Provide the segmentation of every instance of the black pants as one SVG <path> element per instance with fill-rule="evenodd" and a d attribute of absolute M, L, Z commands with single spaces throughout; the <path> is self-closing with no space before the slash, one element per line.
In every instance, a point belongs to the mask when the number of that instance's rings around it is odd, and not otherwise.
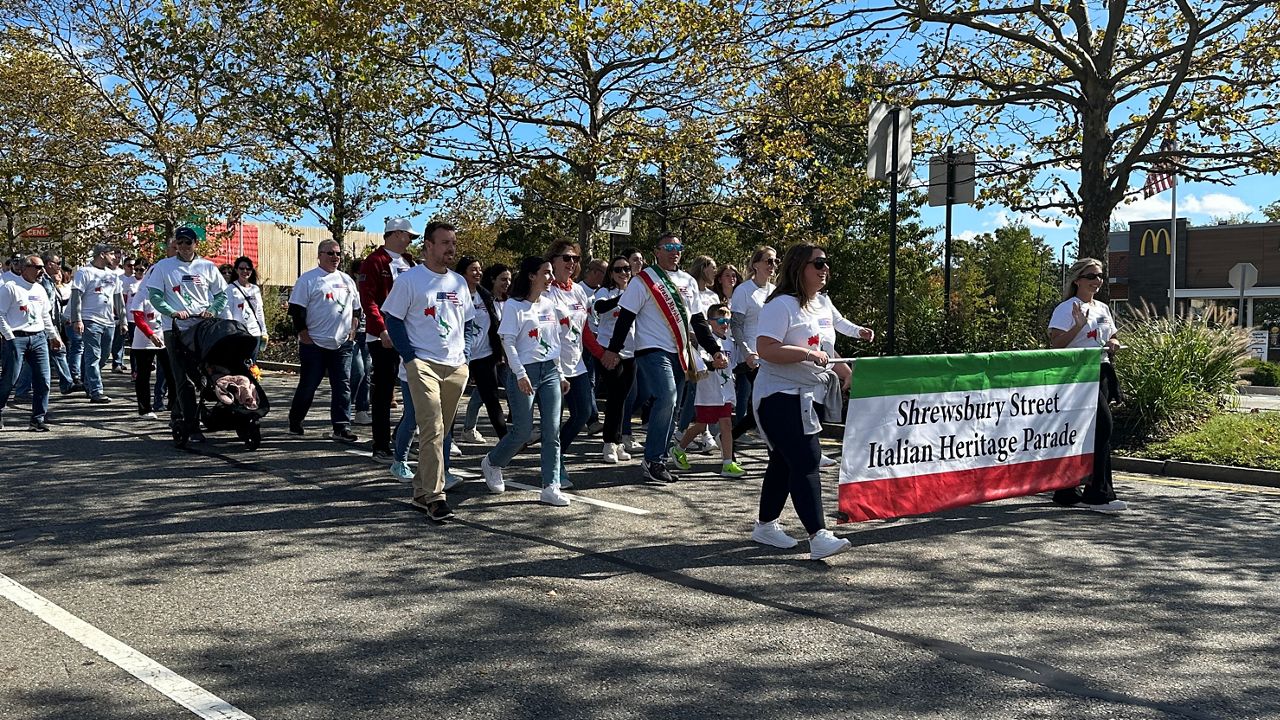
<path fill-rule="evenodd" d="M 184 428 L 188 433 L 199 432 L 200 424 L 192 375 L 197 372 L 197 360 L 182 344 L 180 331 L 166 330 L 164 335 L 169 371 L 167 378 L 170 393 L 169 402 L 172 428 Z"/>
<path fill-rule="evenodd" d="M 495 353 L 481 359 L 473 360 L 469 363 L 470 377 L 475 381 L 475 392 L 479 393 L 492 426 L 498 438 L 502 438 L 507 434 L 508 430 L 498 392 L 499 384 L 499 369 L 503 367 L 500 356 Z"/>
<path fill-rule="evenodd" d="M 621 359 L 612 371 L 601 366 L 596 377 L 603 382 L 606 403 L 603 436 L 604 442 L 618 443 L 622 441 L 621 428 L 627 398 L 635 381 L 636 371 L 634 358 Z"/>
<path fill-rule="evenodd" d="M 132 349 L 130 354 L 131 362 L 134 367 L 134 386 L 139 415 L 153 412 L 151 378 L 153 366 L 158 366 L 167 383 L 171 377 L 168 358 L 165 350 L 157 349 Z"/>
<path fill-rule="evenodd" d="M 736 440 L 749 431 L 756 428 L 757 424 L 752 404 L 749 400 L 746 404 L 745 413 L 737 424 L 733 427 L 733 438 Z M 758 373 L 758 368 L 752 369 L 745 363 L 739 363 L 734 369 L 735 376 L 740 375 L 745 375 L 753 384 Z"/>
<path fill-rule="evenodd" d="M 397 374 L 400 357 L 395 348 L 385 348 L 380 341 L 369 341 L 367 347 L 372 361 L 371 394 L 370 404 L 372 420 L 372 447 L 373 451 L 382 450 L 391 453 L 391 404 L 398 381 Z"/>
<path fill-rule="evenodd" d="M 1098 402 L 1095 425 L 1095 439 L 1092 474 L 1082 493 L 1078 495 L 1077 487 L 1055 491 L 1054 501 L 1063 504 L 1071 504 L 1080 500 L 1090 504 L 1099 504 L 1109 502 L 1116 499 L 1112 477 L 1110 440 L 1113 430 L 1113 419 L 1109 404 L 1119 396 L 1117 381 L 1112 363 L 1103 363 L 1100 376 Z"/>
<path fill-rule="evenodd" d="M 767 437 L 770 447 L 768 464 L 763 478 L 759 506 L 759 521 L 770 522 L 779 518 L 789 494 L 795 510 L 807 532 L 813 534 L 825 527 L 821 498 L 819 433 L 805 435 L 800 409 L 800 396 L 776 393 L 761 399 L 758 417 L 761 429 Z"/>

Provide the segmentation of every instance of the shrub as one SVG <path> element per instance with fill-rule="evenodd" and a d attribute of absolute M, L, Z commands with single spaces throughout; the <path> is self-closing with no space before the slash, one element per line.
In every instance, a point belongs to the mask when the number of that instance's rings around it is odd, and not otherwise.
<path fill-rule="evenodd" d="M 1116 354 L 1116 368 L 1124 400 L 1116 418 L 1116 445 L 1130 445 L 1168 436 L 1194 422 L 1215 414 L 1235 401 L 1235 388 L 1248 355 L 1248 334 L 1230 324 L 1227 314 L 1212 309 L 1201 316 L 1160 317 L 1146 307 L 1134 309 L 1133 317 L 1122 322 L 1120 339 L 1127 348 Z"/>
<path fill-rule="evenodd" d="M 1280 386 L 1280 363 L 1258 361 L 1253 367 L 1251 379 L 1251 384 L 1257 386 L 1273 387 Z"/>

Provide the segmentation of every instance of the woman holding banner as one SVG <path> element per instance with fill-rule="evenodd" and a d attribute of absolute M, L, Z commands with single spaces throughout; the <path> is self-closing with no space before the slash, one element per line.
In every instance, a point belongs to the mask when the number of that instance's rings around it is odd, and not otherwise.
<path fill-rule="evenodd" d="M 1113 488 L 1110 453 L 1110 438 L 1112 431 L 1112 416 L 1108 405 L 1119 398 L 1118 382 L 1111 360 L 1120 343 L 1116 340 L 1116 327 L 1107 305 L 1094 299 L 1106 280 L 1101 261 L 1091 258 L 1081 258 L 1069 269 L 1063 291 L 1065 300 L 1055 308 L 1049 323 L 1050 346 L 1055 349 L 1076 348 L 1103 348 L 1096 421 L 1092 476 L 1082 492 L 1079 486 L 1056 491 L 1052 501 L 1063 506 L 1077 506 L 1100 512 L 1113 513 L 1126 511 L 1128 504 L 1117 499 Z"/>
<path fill-rule="evenodd" d="M 821 559 L 850 549 L 850 543 L 825 529 L 819 470 L 821 458 L 819 439 L 821 427 L 816 403 L 820 403 L 826 392 L 830 358 L 821 348 L 824 336 L 830 335 L 832 329 L 867 340 L 874 338 L 874 331 L 854 325 L 836 312 L 827 295 L 821 292 L 827 283 L 831 267 L 823 248 L 801 243 L 790 248 L 782 261 L 778 285 L 760 310 L 755 348 L 761 362 L 753 390 L 756 420 L 769 448 L 769 460 L 762 484 L 758 518 L 751 536 L 756 542 L 785 549 L 796 546 L 798 542 L 783 531 L 778 520 L 788 497 L 809 534 L 810 559 Z"/>

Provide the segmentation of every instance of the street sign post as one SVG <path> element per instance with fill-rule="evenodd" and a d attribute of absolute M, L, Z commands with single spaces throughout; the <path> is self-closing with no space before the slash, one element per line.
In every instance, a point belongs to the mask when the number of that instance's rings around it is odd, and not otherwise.
<path fill-rule="evenodd" d="M 885 336 L 887 353 L 892 356 L 895 352 L 896 336 L 896 266 L 897 244 L 897 200 L 899 183 L 908 182 L 912 173 L 912 124 L 910 110 L 878 102 L 871 105 L 868 123 L 868 154 L 867 167 L 868 177 L 873 180 L 890 179 L 890 197 L 889 230 L 890 242 L 888 290 L 887 325 Z"/>
<path fill-rule="evenodd" d="M 1240 291 L 1238 310 L 1240 327 L 1246 327 L 1245 306 L 1245 291 L 1255 286 L 1258 280 L 1258 269 L 1251 263 L 1244 262 L 1236 264 L 1229 272 L 1228 279 L 1231 286 Z"/>
<path fill-rule="evenodd" d="M 971 204 L 975 197 L 975 154 L 971 152 L 965 153 L 956 153 L 949 146 L 945 155 L 935 156 L 930 161 L 928 200 L 930 206 L 945 206 L 944 267 L 944 310 L 949 321 L 951 310 L 952 209 L 954 204 Z"/>

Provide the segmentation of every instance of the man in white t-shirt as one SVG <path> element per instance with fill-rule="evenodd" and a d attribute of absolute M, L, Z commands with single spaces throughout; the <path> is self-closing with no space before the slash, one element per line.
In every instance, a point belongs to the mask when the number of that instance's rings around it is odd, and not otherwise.
<path fill-rule="evenodd" d="M 606 369 L 613 369 L 619 363 L 619 354 L 634 323 L 636 367 L 641 384 L 651 392 L 654 400 L 650 414 L 642 467 L 644 479 L 670 483 L 676 480 L 666 466 L 675 426 L 675 409 L 689 372 L 698 370 L 697 346 L 703 347 L 712 358 L 715 368 L 727 367 L 727 359 L 712 334 L 699 305 L 699 293 L 695 279 L 677 268 L 684 246 L 678 236 L 668 233 L 659 237 L 655 250 L 655 262 L 629 283 L 619 302 L 619 315 L 610 344 L 600 360 Z"/>
<path fill-rule="evenodd" d="M 48 431 L 44 419 L 47 411 L 50 382 L 49 350 L 61 348 L 61 341 L 52 317 L 52 304 L 39 278 L 45 270 L 40 256 L 31 255 L 19 261 L 18 279 L 0 284 L 0 338 L 4 339 L 0 347 L 0 413 L 4 409 L 14 385 L 26 364 L 31 367 L 32 391 L 30 430 L 39 432 Z M 0 416 L 0 430 L 5 426 Z"/>
<path fill-rule="evenodd" d="M 92 261 L 77 270 L 73 277 L 68 316 L 72 321 L 74 332 L 82 336 L 83 348 L 81 377 L 91 403 L 109 403 L 111 399 L 104 394 L 101 373 L 101 361 L 111 352 L 116 332 L 122 332 L 125 314 L 120 277 L 111 266 L 114 262 L 115 250 L 107 244 L 98 244 L 93 248 Z"/>
<path fill-rule="evenodd" d="M 371 396 L 370 401 L 371 416 L 372 453 L 375 460 L 388 461 L 392 460 L 391 445 L 391 404 L 394 396 L 400 359 L 386 331 L 381 305 L 391 290 L 395 279 L 414 266 L 415 260 L 408 252 L 409 243 L 421 236 L 408 218 L 387 218 L 384 229 L 384 244 L 362 261 L 357 278 L 362 310 L 365 316 L 366 342 L 372 364 Z"/>
<path fill-rule="evenodd" d="M 197 235 L 193 229 L 185 226 L 177 229 L 166 251 L 175 252 L 154 265 L 137 292 L 145 291 L 154 309 L 165 317 L 164 345 L 169 362 L 170 375 L 166 380 L 169 387 L 171 424 L 175 431 L 181 430 L 188 442 L 203 443 L 204 437 L 200 431 L 197 404 L 191 374 L 196 371 L 197 360 L 182 341 L 181 334 L 208 318 L 221 316 L 227 303 L 225 280 L 214 263 L 196 254 Z"/>
<path fill-rule="evenodd" d="M 460 397 L 467 383 L 469 353 L 476 330 L 474 305 L 465 278 L 450 269 L 455 262 L 457 244 L 455 227 L 446 223 L 432 222 L 425 228 L 422 262 L 398 278 L 381 307 L 387 330 L 393 345 L 403 363 L 419 433 L 419 463 L 414 477 L 412 504 L 437 521 L 453 516 L 445 495 L 444 439 L 453 424 Z"/>
<path fill-rule="evenodd" d="M 324 240 L 318 246 L 317 267 L 302 274 L 293 286 L 289 298 L 289 314 L 298 333 L 300 366 L 298 383 L 289 412 L 289 431 L 296 435 L 304 434 L 303 423 L 320 382 L 327 374 L 331 393 L 330 409 L 331 439 L 343 442 L 355 442 L 359 439 L 350 429 L 352 420 L 350 374 L 354 341 L 359 324 L 360 300 L 358 288 L 352 278 L 338 269 L 342 254 L 341 244 L 333 240 Z"/>

